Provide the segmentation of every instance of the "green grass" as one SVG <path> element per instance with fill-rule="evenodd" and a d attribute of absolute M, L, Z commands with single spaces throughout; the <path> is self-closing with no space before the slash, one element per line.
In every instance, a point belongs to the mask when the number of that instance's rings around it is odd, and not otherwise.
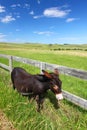
<path fill-rule="evenodd" d="M 80 97 L 86 99 L 87 99 L 87 80 L 82 80 L 74 77 L 62 75 L 60 76 L 62 81 L 62 86 L 63 90 L 65 90 Z"/>
<path fill-rule="evenodd" d="M 7 116 L 18 130 L 60 130 L 64 128 L 64 130 L 86 130 L 87 128 L 87 111 L 84 110 L 65 100 L 60 101 L 60 107 L 61 108 L 57 109 L 57 105 L 55 97 L 53 93 L 49 91 L 46 95 L 46 98 L 44 104 L 44 108 L 41 112 L 41 113 L 36 112 L 36 101 L 30 102 L 27 97 L 22 96 L 12 89 L 11 79 L 10 78 L 10 74 L 6 71 L 2 69 L 0 69 L 0 109 L 2 109 Z M 54 45 L 28 44 L 9 44 L 5 43 L 7 44 L 0 44 L 0 53 L 2 54 L 6 54 L 19 56 L 38 60 L 50 63 L 58 64 L 71 67 L 80 69 L 87 70 L 87 53 L 85 50 L 87 47 L 87 45 Z M 86 81 L 76 78 L 70 76 L 60 75 L 63 84 L 62 87 L 63 89 L 68 91 L 81 97 L 87 99 L 87 81 Z M 14 66 L 19 66 L 24 68 L 29 72 L 33 74 L 40 73 L 39 69 L 32 66 L 16 62 L 12 62 Z M 8 64 L 8 61 L 4 58 L 0 58 L 0 62 L 7 64 Z M 81 48 L 81 50 L 76 50 L 72 51 L 73 49 L 74 48 Z M 67 47 L 72 49 L 70 52 L 69 50 L 65 51 Z M 54 49 L 61 48 L 61 51 L 59 51 Z M 63 47 L 64 51 L 62 51 Z M 73 54 L 76 53 L 75 55 Z"/>
<path fill-rule="evenodd" d="M 18 130 L 56 130 L 60 130 L 64 128 L 64 130 L 86 130 L 87 126 L 87 116 L 86 111 L 65 100 L 61 101 L 60 103 L 60 107 L 58 110 L 56 107 L 56 100 L 53 93 L 49 92 L 50 93 L 46 94 L 46 98 L 44 104 L 44 108 L 41 112 L 41 113 L 36 112 L 36 102 L 34 101 L 30 102 L 27 97 L 24 97 L 22 96 L 12 89 L 12 87 L 9 73 L 8 72 L 1 69 L 0 70 L 0 107 L 11 121 Z"/>
<path fill-rule="evenodd" d="M 67 46 L 71 48 L 77 47 L 82 48 L 80 47 L 85 48 L 86 46 L 87 45 L 80 46 L 82 45 L 74 45 L 76 46 L 72 45 L 55 45 L 49 46 L 51 45 L 35 44 L 0 44 L 0 53 L 2 54 L 6 54 L 18 56 L 24 57 L 32 59 L 39 60 L 45 62 L 57 64 L 70 67 L 75 68 L 81 69 L 83 70 L 87 70 L 87 52 L 83 51 L 58 51 L 54 52 L 56 51 L 51 51 L 51 49 L 58 46 L 62 48 L 63 46 L 63 48 Z M 85 56 L 82 55 L 84 54 Z M 0 59 L 1 61 L 1 57 Z"/>
<path fill-rule="evenodd" d="M 69 51 L 68 51 L 64 54 L 58 52 L 58 53 L 53 52 L 55 51 L 49 51 L 49 50 L 48 46 L 50 45 L 33 44 L 28 44 L 30 45 L 26 44 L 2 44 L 0 45 L 2 50 L 0 50 L 0 52 L 5 53 L 3 54 L 7 54 L 19 56 L 33 59 L 42 61 L 50 63 L 58 64 L 71 67 L 80 69 L 87 70 L 87 57 L 83 57 L 82 55 L 82 57 L 78 55 L 79 56 L 75 55 L 69 55 Z M 63 89 L 68 91 L 81 97 L 87 99 L 87 90 L 86 92 L 87 86 L 87 81 L 81 80 L 80 79 L 69 76 L 62 75 L 61 78 L 61 79 L 63 83 Z M 32 70 L 30 66 L 28 65 L 25 66 L 23 63 L 13 62 L 13 66 L 18 66 L 23 67 L 23 65 L 24 65 L 24 69 L 25 67 L 31 74 L 31 70 L 33 75 L 34 72 L 34 74 L 36 73 L 40 73 L 40 71 L 38 68 L 38 72 L 37 72 L 35 67 L 31 67 L 33 68 L 33 72 Z M 0 62 L 1 62 L 8 65 L 8 60 L 4 58 L 0 58 Z M 70 46 L 74 48 L 75 47 L 74 45 L 70 45 Z M 51 48 L 55 46 L 57 46 L 57 45 L 52 45 Z M 69 45 L 64 45 L 66 46 L 61 46 L 63 47 L 68 46 L 69 48 Z M 81 54 L 85 53 L 82 50 Z M 37 48 L 37 49 L 34 48 L 38 47 Z M 59 46 L 61 45 L 58 45 L 58 47 Z M 80 44 L 79 46 L 81 47 Z M 41 49 L 43 48 L 44 50 Z M 46 50 L 47 48 L 48 50 Z M 78 51 L 77 53 L 79 53 Z"/>
<path fill-rule="evenodd" d="M 59 54 L 54 54 L 51 52 L 46 52 L 48 51 L 43 52 L 31 51 L 23 51 L 19 50 L 21 51 L 6 51 L 8 52 L 4 51 L 3 54 L 7 54 L 14 55 L 27 58 L 32 59 L 39 60 L 44 62 L 56 64 L 65 66 L 79 69 L 86 70 L 87 72 L 87 57 L 72 56 L 65 54 L 67 55 L 62 54 L 58 55 Z"/>
<path fill-rule="evenodd" d="M 33 44 L 8 44 L 4 45 L 6 44 L 1 44 L 1 48 L 0 49 L 2 48 L 2 50 L 0 50 L 0 53 L 14 55 L 22 57 L 24 57 L 28 58 L 42 61 L 50 63 L 58 64 L 71 67 L 80 69 L 85 70 L 87 70 L 87 57 L 81 56 L 82 55 L 85 53 L 84 51 L 80 52 L 78 51 L 77 53 L 81 53 L 80 57 L 79 55 L 69 55 L 70 52 L 73 52 L 71 51 L 66 51 L 66 53 L 57 52 L 55 53 L 54 51 L 50 51 L 48 46 L 50 45 Z M 62 75 L 61 78 L 61 79 L 63 83 L 63 89 L 68 91 L 81 97 L 87 99 L 87 90 L 86 92 L 87 86 L 87 81 L 81 80 L 80 79 L 69 76 Z M 33 67 L 33 72 L 32 70 L 30 66 L 28 65 L 24 66 L 24 68 L 28 69 L 26 70 L 31 73 L 31 70 L 33 75 L 34 72 L 34 74 L 36 73 L 40 73 L 39 69 L 38 68 L 38 72 L 37 72 L 35 67 Z M 0 58 L 0 62 L 7 64 L 8 64 L 8 63 L 7 59 L 3 58 Z M 18 66 L 23 67 L 23 65 L 22 63 L 15 62 L 14 61 L 13 66 Z M 70 47 L 71 46 L 71 48 L 78 47 L 73 45 L 72 45 L 68 46 L 70 45 L 65 45 L 61 47 L 66 47 L 66 46 Z M 51 48 L 55 46 L 57 46 L 57 45 L 52 45 Z M 58 45 L 58 47 L 59 46 L 61 45 Z M 84 48 L 84 46 L 82 47 L 83 48 Z M 76 51 L 74 52 L 76 53 Z M 81 47 L 80 45 L 79 46 Z M 36 48 L 38 49 L 35 49 Z"/>
<path fill-rule="evenodd" d="M 81 97 L 87 99 L 87 90 L 86 92 L 87 88 L 87 80 L 81 80 L 81 79 L 70 76 L 62 75 L 60 73 L 60 78 L 62 81 L 62 86 L 63 90 L 65 90 L 71 93 Z M 15 62 L 14 60 L 13 65 L 15 67 L 19 66 L 24 68 L 30 73 L 35 74 L 40 73 L 40 69 L 36 67 L 29 65 L 18 62 Z M 4 58 L 3 61 L 5 64 Z"/>

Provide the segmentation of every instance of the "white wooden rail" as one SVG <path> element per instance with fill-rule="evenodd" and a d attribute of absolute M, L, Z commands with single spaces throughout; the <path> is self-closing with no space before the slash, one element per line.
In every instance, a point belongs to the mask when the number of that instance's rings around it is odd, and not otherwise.
<path fill-rule="evenodd" d="M 64 98 L 73 103 L 76 105 L 80 106 L 81 107 L 86 110 L 87 110 L 87 100 L 77 96 L 66 91 L 63 91 L 63 94 Z"/>
<path fill-rule="evenodd" d="M 0 53 L 0 57 L 7 58 L 9 61 L 9 66 L 8 66 L 4 64 L 0 63 L 0 67 L 10 71 L 11 73 L 12 69 L 12 62 L 13 60 L 27 64 L 29 64 L 37 67 L 41 69 L 40 70 L 44 69 L 48 70 L 52 70 L 51 71 L 55 69 L 53 68 L 59 68 L 57 69 L 61 72 L 60 73 L 67 75 L 76 76 L 74 77 L 80 78 L 86 80 L 87 80 L 87 71 L 79 70 L 80 69 L 75 69 L 63 66 L 52 64 L 47 63 L 38 61 L 37 60 L 33 60 L 31 59 L 25 58 L 14 56 L 7 55 L 1 54 Z M 87 100 L 79 97 L 68 92 L 64 91 L 63 90 L 63 94 L 64 98 L 68 100 L 69 101 L 70 101 L 75 104 L 87 110 Z"/>
<path fill-rule="evenodd" d="M 1 54 L 0 53 L 0 57 L 7 58 L 9 61 L 9 66 L 6 65 L 2 63 L 0 63 L 0 67 L 4 68 L 5 69 L 10 71 L 11 74 L 12 68 L 12 56 Z"/>

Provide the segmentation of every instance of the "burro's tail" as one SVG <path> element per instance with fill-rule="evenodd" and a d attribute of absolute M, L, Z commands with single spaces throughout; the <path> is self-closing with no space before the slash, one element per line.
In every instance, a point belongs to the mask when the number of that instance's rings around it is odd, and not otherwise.
<path fill-rule="evenodd" d="M 15 89 L 14 80 L 15 73 L 14 68 L 11 73 L 11 80 L 13 85 L 13 89 Z"/>

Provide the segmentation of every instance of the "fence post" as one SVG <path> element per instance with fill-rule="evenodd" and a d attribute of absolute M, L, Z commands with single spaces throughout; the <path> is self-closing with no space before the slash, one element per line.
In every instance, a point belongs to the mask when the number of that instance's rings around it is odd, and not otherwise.
<path fill-rule="evenodd" d="M 10 56 L 9 61 L 9 62 L 10 74 L 12 71 L 12 56 Z"/>
<path fill-rule="evenodd" d="M 42 62 L 40 62 L 40 72 L 42 75 L 42 68 L 43 70 Z"/>

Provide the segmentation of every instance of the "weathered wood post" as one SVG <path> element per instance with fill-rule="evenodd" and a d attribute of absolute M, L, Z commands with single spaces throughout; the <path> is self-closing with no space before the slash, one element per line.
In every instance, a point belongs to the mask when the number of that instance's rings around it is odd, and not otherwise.
<path fill-rule="evenodd" d="M 10 74 L 12 71 L 12 67 L 13 69 L 12 64 L 12 56 L 9 57 L 9 62 Z"/>
<path fill-rule="evenodd" d="M 41 75 L 42 73 L 43 66 L 41 65 L 43 65 L 41 61 L 40 63 L 40 71 Z"/>

